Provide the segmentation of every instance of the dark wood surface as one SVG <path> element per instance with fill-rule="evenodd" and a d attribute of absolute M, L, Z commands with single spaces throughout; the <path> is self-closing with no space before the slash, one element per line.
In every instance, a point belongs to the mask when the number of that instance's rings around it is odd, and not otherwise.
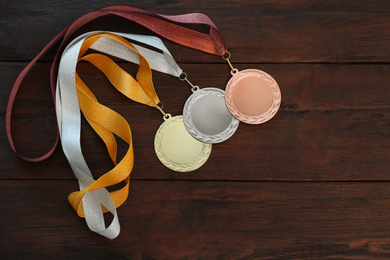
<path fill-rule="evenodd" d="M 0 129 L 0 153 L 2 160 L 0 166 L 0 259 L 6 259 L 177 259 L 390 259 L 390 1 L 376 1 L 162 1 L 30 1 L 0 1 Z M 153 140 L 155 132 L 162 121 L 160 114 L 155 110 L 130 101 L 111 89 L 107 80 L 89 64 L 79 66 L 80 75 L 95 92 L 100 101 L 122 114 L 132 127 L 135 155 L 135 166 L 131 174 L 130 197 L 118 210 L 122 230 L 118 238 L 110 241 L 89 231 L 84 220 L 77 216 L 66 200 L 67 195 L 77 189 L 77 183 L 60 147 L 48 160 L 38 163 L 23 162 L 11 151 L 5 134 L 4 121 L 7 99 L 14 80 L 31 59 L 62 29 L 84 13 L 112 4 L 131 4 L 163 14 L 202 12 L 210 16 L 223 35 L 235 66 L 240 69 L 257 68 L 269 72 L 278 82 L 282 92 L 282 104 L 279 112 L 271 121 L 259 126 L 241 124 L 233 137 L 222 144 L 214 145 L 211 157 L 205 165 L 195 172 L 183 174 L 173 172 L 161 165 L 154 153 Z M 49 71 L 55 50 L 51 50 L 33 69 L 24 82 L 15 105 L 12 124 L 17 147 L 25 155 L 40 155 L 54 143 L 56 123 L 49 87 Z M 192 82 L 204 87 L 211 86 L 223 89 L 229 78 L 229 67 L 221 58 L 183 47 L 168 41 L 164 41 L 179 64 L 189 75 Z M 181 113 L 184 102 L 191 93 L 187 85 L 172 77 L 155 72 L 153 76 L 157 91 L 167 111 L 176 115 Z M 103 144 L 83 121 L 82 143 L 86 158 L 96 177 L 108 170 L 111 165 Z M 151 33 L 135 24 L 110 15 L 86 25 L 79 32 L 106 29 L 125 32 Z M 134 71 L 134 65 L 120 64 L 129 71 Z"/>

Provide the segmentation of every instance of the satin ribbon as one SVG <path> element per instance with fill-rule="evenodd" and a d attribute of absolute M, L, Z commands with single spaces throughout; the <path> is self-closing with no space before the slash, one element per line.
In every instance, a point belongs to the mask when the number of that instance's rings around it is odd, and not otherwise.
<path fill-rule="evenodd" d="M 178 65 L 168 50 L 160 39 L 154 36 L 140 35 L 112 32 L 97 31 L 88 33 L 93 36 L 85 40 L 81 48 L 80 56 L 85 53 L 88 48 L 99 51 L 106 54 L 117 57 L 129 62 L 140 64 L 139 56 L 137 50 L 141 53 L 144 58 L 148 61 L 150 68 L 163 73 L 169 74 L 175 77 L 179 77 L 182 73 L 182 69 Z M 141 96 L 137 97 L 131 96 L 131 91 L 139 91 L 131 88 L 126 88 L 133 79 L 128 73 L 123 70 L 113 61 L 104 55 L 96 54 L 90 54 L 79 59 L 88 61 L 103 72 L 114 86 L 123 94 L 133 100 L 154 107 L 160 102 L 151 102 L 143 98 L 143 100 L 138 100 Z M 115 138 L 107 137 L 107 140 L 93 127 L 106 144 L 109 153 L 113 161 L 115 161 L 116 151 L 116 145 Z M 133 46 L 122 38 L 117 36 L 121 36 L 129 40 L 142 43 L 146 46 L 159 50 L 160 52 L 147 48 L 141 46 L 133 43 Z M 151 81 L 148 86 L 143 86 L 144 90 L 148 91 L 149 95 L 156 95 Z"/>
<path fill-rule="evenodd" d="M 111 239 L 119 235 L 120 229 L 116 208 L 125 201 L 128 194 L 129 178 L 122 174 L 118 174 L 115 178 L 109 178 L 111 171 L 95 181 L 83 157 L 80 146 L 80 109 L 81 108 L 88 121 L 98 134 L 105 142 L 112 160 L 115 166 L 113 170 L 120 168 L 126 172 L 130 173 L 132 166 L 132 148 L 130 128 L 125 120 L 117 113 L 101 105 L 81 80 L 76 73 L 72 74 L 76 67 L 81 42 L 75 41 L 66 48 L 62 56 L 60 72 L 64 75 L 56 79 L 59 58 L 65 42 L 82 26 L 95 18 L 109 14 L 120 16 L 138 23 L 158 34 L 182 45 L 217 55 L 223 55 L 226 51 L 222 36 L 209 18 L 202 14 L 190 14 L 174 16 L 159 15 L 145 10 L 127 6 L 113 6 L 100 9 L 82 16 L 62 31 L 24 68 L 15 81 L 10 94 L 7 106 L 5 121 L 7 138 L 13 151 L 22 159 L 33 162 L 41 161 L 49 157 L 54 151 L 59 141 L 59 133 L 63 142 L 64 152 L 78 180 L 81 191 L 69 195 L 69 201 L 80 216 L 84 216 L 90 229 Z M 60 41 L 60 45 L 51 67 L 50 77 L 51 89 L 56 108 L 58 124 L 57 133 L 57 138 L 52 148 L 44 155 L 34 158 L 27 157 L 18 153 L 13 141 L 11 127 L 11 119 L 13 104 L 23 79 L 36 62 L 55 44 Z M 129 144 L 129 149 L 124 158 L 116 166 L 116 143 L 113 132 Z M 184 27 L 188 24 L 208 25 L 210 31 L 206 34 Z M 127 181 L 125 187 L 110 193 L 104 188 L 123 180 Z M 94 117 L 94 110 L 105 111 L 98 114 L 116 118 L 112 126 L 109 121 L 102 121 L 101 117 Z M 110 224 L 106 229 L 102 212 L 111 212 L 114 217 Z M 176 68 L 172 75 L 179 76 L 182 70 Z M 80 36 L 76 39 L 86 39 L 86 36 Z M 156 100 L 149 104 L 153 106 L 157 104 Z M 77 89 L 69 87 L 77 84 Z M 77 97 L 80 103 L 80 107 L 77 103 Z M 58 91 L 55 90 L 56 81 Z"/>
<path fill-rule="evenodd" d="M 109 238 L 115 238 L 119 233 L 119 222 L 115 208 L 121 205 L 127 199 L 129 178 L 127 172 L 130 172 L 133 164 L 133 154 L 130 128 L 125 120 L 120 115 L 98 103 L 96 98 L 74 71 L 76 58 L 81 56 L 93 45 L 104 50 L 113 48 L 107 40 L 121 44 L 121 47 L 115 49 L 112 53 L 118 57 L 126 56 L 127 60 L 139 62 L 140 67 L 135 80 L 107 57 L 99 54 L 91 54 L 78 59 L 89 61 L 103 71 L 117 89 L 131 99 L 135 101 L 155 107 L 160 102 L 154 89 L 149 65 L 143 56 L 129 43 L 117 35 L 110 33 L 95 35 L 100 32 L 92 32 L 76 38 L 66 49 L 61 60 L 56 95 L 57 103 L 57 114 L 59 121 L 61 140 L 64 152 L 78 180 L 81 191 L 73 193 L 67 198 L 80 217 L 85 216 L 89 228 L 93 231 Z M 116 165 L 116 141 L 111 133 L 115 133 L 129 144 L 128 152 L 119 164 L 111 171 L 95 181 L 82 155 L 80 143 L 80 115 L 76 100 L 78 95 L 80 107 L 89 123 L 105 142 L 111 158 Z M 124 34 L 127 38 L 149 43 L 163 51 L 160 53 L 144 48 L 143 54 L 157 59 L 151 59 L 154 69 L 176 76 L 181 75 L 181 70 L 159 38 L 151 36 L 143 36 Z M 115 184 L 125 179 L 127 183 L 125 187 L 109 194 L 105 187 Z M 111 212 L 114 216 L 113 220 L 109 227 L 105 228 L 102 212 Z M 130 55 L 135 52 L 138 56 Z M 100 204 L 104 206 L 102 211 Z M 77 85 L 77 96 L 75 90 Z"/>
<path fill-rule="evenodd" d="M 115 32 L 96 31 L 88 33 L 91 37 L 85 40 L 81 48 L 80 56 L 84 54 L 87 48 L 93 49 L 112 56 L 117 57 L 129 62 L 140 64 L 139 55 L 133 48 L 127 45 L 127 41 L 115 36 L 121 36 L 129 40 L 142 43 L 146 46 L 159 50 L 160 52 L 143 47 L 134 43 L 133 45 L 149 63 L 151 69 L 177 77 L 181 75 L 182 71 L 168 50 L 160 39 L 153 36 L 129 34 Z M 81 58 L 90 62 L 102 71 L 118 90 L 133 100 L 150 106 L 150 102 L 146 101 L 142 102 L 133 97 L 131 97 L 127 94 L 127 90 L 120 86 L 120 82 L 130 82 L 133 78 L 122 70 L 110 59 L 104 56 L 94 54 Z M 114 137 L 106 135 L 105 139 L 94 126 L 90 121 L 91 125 L 106 144 L 109 153 L 114 163 L 116 156 L 116 142 Z M 155 107 L 156 103 L 155 101 L 153 106 Z M 154 95 L 152 91 L 150 95 Z M 118 77 L 119 74 L 123 76 Z"/>
<path fill-rule="evenodd" d="M 128 34 L 124 33 L 96 31 L 89 34 L 93 36 L 85 40 L 81 48 L 80 55 L 86 52 L 87 48 L 97 50 L 101 52 L 133 63 L 140 64 L 138 52 L 146 59 L 147 59 L 151 69 L 174 76 L 179 78 L 182 73 L 182 69 L 178 65 L 168 50 L 159 38 L 152 36 Z M 138 100 L 139 97 L 135 97 L 131 95 L 131 91 L 138 91 L 135 89 L 131 90 L 128 86 L 133 79 L 128 73 L 119 67 L 116 63 L 106 56 L 99 54 L 89 54 L 79 59 L 84 60 L 89 62 L 102 71 L 117 90 L 132 100 L 155 107 L 158 102 L 150 102 L 146 99 Z M 108 136 L 103 136 L 93 127 L 106 144 L 109 154 L 114 162 L 116 153 L 116 144 L 115 139 Z M 151 81 L 144 84 L 140 82 L 144 90 L 152 95 L 156 95 Z M 148 47 L 146 48 L 136 44 L 131 45 L 119 35 L 129 40 L 139 42 Z M 159 52 L 148 48 L 153 48 L 159 50 Z"/>
<path fill-rule="evenodd" d="M 88 227 L 93 231 L 106 237 L 112 239 L 117 237 L 120 231 L 120 227 L 115 205 L 112 197 L 105 188 L 94 190 L 90 188 L 95 182 L 82 154 L 80 142 L 81 118 L 76 89 L 76 76 L 75 72 L 82 41 L 70 45 L 65 49 L 60 62 L 56 94 L 56 109 L 61 140 L 64 153 L 67 158 L 72 169 L 79 182 L 80 189 L 84 192 L 84 196 L 78 196 L 82 200 L 83 212 L 80 213 L 80 204 L 76 203 L 71 203 L 80 216 L 85 216 Z M 110 225 L 106 229 L 101 204 L 112 213 L 114 217 Z M 132 157 L 131 143 L 129 148 Z M 78 38 L 85 39 L 82 36 Z"/>
<path fill-rule="evenodd" d="M 54 38 L 48 44 L 22 71 L 17 78 L 14 84 L 10 94 L 7 106 L 5 121 L 6 131 L 8 140 L 13 151 L 21 158 L 28 161 L 35 162 L 41 161 L 49 157 L 54 151 L 59 142 L 58 127 L 57 130 L 57 138 L 52 148 L 44 155 L 34 158 L 24 156 L 18 153 L 13 141 L 11 126 L 11 118 L 13 105 L 16 95 L 25 76 L 36 62 L 55 44 L 61 40 L 61 43 L 51 67 L 50 77 L 51 89 L 54 101 L 55 99 L 55 92 L 56 78 L 58 63 L 62 48 L 67 40 L 80 28 L 85 24 L 96 18 L 109 14 L 116 15 L 135 22 L 168 39 L 182 45 L 216 55 L 223 55 L 227 52 L 222 36 L 212 21 L 205 15 L 200 13 L 196 13 L 172 16 L 161 15 L 141 9 L 129 6 L 109 6 L 97 10 L 84 15 L 76 20 L 62 31 Z M 209 33 L 206 34 L 184 27 L 189 24 L 204 25 L 209 27 Z"/>
<path fill-rule="evenodd" d="M 137 49 L 148 62 L 151 69 L 177 77 L 181 75 L 183 71 L 176 62 L 173 57 L 160 38 L 146 35 L 140 35 L 107 31 L 94 31 L 90 34 L 105 34 L 105 33 L 117 35 L 127 39 L 131 41 L 133 46 Z M 89 47 L 92 49 L 113 56 L 132 63 L 139 64 L 139 56 L 126 45 L 112 38 L 103 35 Z M 150 48 L 144 47 L 133 42 L 138 42 Z M 159 50 L 160 52 L 151 49 L 153 48 Z"/>

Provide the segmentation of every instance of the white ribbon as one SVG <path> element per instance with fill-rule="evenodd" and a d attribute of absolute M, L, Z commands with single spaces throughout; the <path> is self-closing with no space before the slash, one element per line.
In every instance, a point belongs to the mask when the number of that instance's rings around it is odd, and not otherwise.
<path fill-rule="evenodd" d="M 75 77 L 77 61 L 82 43 L 87 38 L 98 34 L 107 33 L 111 33 L 119 35 L 130 40 L 140 42 L 155 48 L 161 51 L 161 53 L 146 48 L 133 43 L 134 47 L 144 56 L 152 69 L 178 77 L 181 75 L 182 71 L 173 58 L 163 43 L 159 38 L 152 36 L 139 35 L 99 31 L 94 31 L 82 35 L 73 40 L 66 48 L 63 53 L 60 62 L 56 88 L 56 110 L 62 147 L 65 155 L 79 183 L 80 191 L 95 181 L 82 153 L 80 142 L 81 120 L 80 108 L 78 103 Z M 87 192 L 82 201 L 83 209 L 86 221 L 89 228 L 95 232 L 110 239 L 116 238 L 120 232 L 120 227 L 114 201 L 105 187 L 101 189 Z M 139 59 L 138 54 L 126 46 L 110 38 L 104 37 L 100 37 L 90 48 L 122 59 L 131 62 L 139 64 Z M 104 205 L 113 215 L 112 222 L 106 228 L 101 205 Z"/>
<path fill-rule="evenodd" d="M 177 77 L 181 76 L 182 70 L 175 61 L 171 54 L 161 40 L 161 39 L 154 36 L 139 35 L 123 33 L 112 32 L 106 31 L 108 32 L 90 32 L 93 33 L 112 33 L 121 36 L 130 40 L 135 48 L 141 53 L 148 62 L 151 68 L 151 69 Z M 139 59 L 138 54 L 128 47 L 108 37 L 100 37 L 90 48 L 133 63 L 139 64 Z M 136 41 L 152 47 L 161 51 L 162 53 L 137 45 Z"/>

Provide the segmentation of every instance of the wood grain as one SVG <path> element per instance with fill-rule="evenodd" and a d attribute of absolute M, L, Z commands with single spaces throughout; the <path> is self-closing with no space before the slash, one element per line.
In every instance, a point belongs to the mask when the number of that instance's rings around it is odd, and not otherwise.
<path fill-rule="evenodd" d="M 390 2 L 383 0 L 365 1 L 275 0 L 139 1 L 36 1 L 0 1 L 0 130 L 0 220 L 2 224 L 0 235 L 0 259 L 292 259 L 390 259 L 390 178 L 390 47 Z M 224 36 L 234 66 L 239 69 L 258 68 L 271 74 L 279 83 L 282 93 L 282 104 L 279 112 L 271 121 L 259 126 L 241 124 L 233 137 L 222 144 L 214 145 L 210 160 L 196 172 L 185 174 L 175 173 L 162 166 L 154 154 L 153 143 L 154 133 L 163 120 L 158 111 L 130 101 L 112 89 L 105 78 L 89 64 L 80 64 L 78 72 L 102 103 L 121 113 L 130 123 L 134 138 L 135 166 L 132 172 L 129 199 L 118 209 L 122 232 L 116 240 L 109 240 L 92 233 L 67 202 L 67 195 L 77 189 L 77 183 L 60 147 L 48 160 L 38 163 L 30 163 L 20 160 L 9 147 L 4 128 L 5 109 L 11 87 L 18 74 L 37 53 L 58 33 L 75 19 L 88 12 L 112 4 L 134 5 L 162 14 L 176 14 L 199 12 L 209 15 Z M 56 121 L 49 83 L 50 64 L 56 51 L 54 47 L 36 64 L 23 83 L 15 105 L 12 124 L 16 145 L 24 155 L 40 155 L 49 149 L 55 140 Z M 189 76 L 190 81 L 202 87 L 217 87 L 223 89 L 230 77 L 228 65 L 220 58 L 164 41 L 179 64 Z M 192 93 L 186 84 L 168 75 L 153 73 L 155 86 L 166 111 L 176 115 L 181 113 L 185 100 Z M 82 143 L 86 158 L 96 178 L 112 167 L 102 143 L 83 120 Z M 146 29 L 120 18 L 109 16 L 93 21 L 79 30 L 78 34 L 92 30 L 106 30 L 151 34 Z M 137 66 L 120 63 L 123 68 L 134 74 Z M 119 143 L 120 155 L 127 149 L 123 143 Z"/>
<path fill-rule="evenodd" d="M 244 64 L 239 66 L 246 67 L 256 67 L 269 72 L 278 80 L 282 93 L 282 106 L 275 118 L 263 125 L 255 126 L 241 124 L 233 137 L 222 144 L 214 145 L 211 157 L 205 165 L 194 173 L 186 174 L 176 174 L 162 166 L 154 154 L 153 141 L 155 131 L 162 122 L 161 115 L 155 110 L 128 100 L 113 89 L 103 75 L 88 64 L 80 64 L 79 73 L 84 80 L 95 92 L 100 101 L 122 114 L 128 121 L 133 130 L 136 164 L 131 177 L 137 179 L 259 180 L 303 180 L 307 181 L 332 180 L 389 180 L 390 154 L 388 153 L 390 145 L 390 92 L 387 85 L 390 80 L 389 66 L 385 65 L 370 64 L 350 65 L 320 64 L 264 64 L 260 65 Z M 54 143 L 55 131 L 54 108 L 45 74 L 49 69 L 49 63 L 39 63 L 21 90 L 15 108 L 13 128 L 16 144 L 24 154 L 42 153 Z M 48 178 L 63 179 L 74 178 L 60 151 L 47 161 L 37 164 L 22 163 L 9 149 L 5 136 L 1 136 L 2 154 L 8 163 L 1 166 L 3 174 L 1 178 Z M 158 93 L 167 111 L 175 115 L 180 114 L 185 101 L 190 94 L 189 87 L 175 78 L 159 73 L 154 73 L 154 79 Z M 199 86 L 213 86 L 223 88 L 228 79 L 227 66 L 220 64 L 184 64 L 184 68 Z M 102 142 L 93 133 L 89 126 L 84 121 L 83 132 L 83 142 L 86 158 L 98 176 L 112 166 Z M 4 63 L 0 68 L 0 75 L 16 74 L 23 65 L 16 63 Z M 128 64 L 120 64 L 129 71 L 135 69 Z M 4 81 L 12 85 L 12 78 L 4 77 Z M 39 174 L 31 174 L 30 167 L 34 167 Z M 3 98 L 7 96 L 7 91 L 1 89 Z"/>
<path fill-rule="evenodd" d="M 66 201 L 67 194 L 78 187 L 75 181 L 4 181 L 0 182 L 0 221 L 7 224 L 2 226 L 0 250 L 5 259 L 18 258 L 52 258 L 56 256 L 63 259 L 76 258 L 101 259 L 105 258 L 166 259 L 317 259 L 384 259 L 390 257 L 390 228 L 387 224 L 390 211 L 390 183 L 299 183 L 209 182 L 179 181 L 132 181 L 131 186 L 130 198 L 118 211 L 121 221 L 122 232 L 117 239 L 110 241 L 90 232 L 82 219 L 78 218 Z"/>
<path fill-rule="evenodd" d="M 202 1 L 136 1 L 116 1 L 115 4 L 133 5 L 162 14 L 177 14 L 195 12 L 201 12 L 210 16 L 225 38 L 228 49 L 233 55 L 233 60 L 237 62 L 385 62 L 390 60 L 390 51 L 388 47 L 390 42 L 390 29 L 389 2 L 385 0 L 368 1 L 323 1 L 319 0 L 277 1 L 226 0 Z M 108 5 L 106 1 L 95 1 L 87 5 L 81 1 L 69 1 L 65 4 L 58 0 L 43 1 L 38 3 L 25 0 L 16 2 L 3 1 L 0 10 L 0 26 L 3 35 L 0 47 L 0 60 L 30 60 L 57 34 L 74 20 L 86 13 Z M 122 19 L 110 17 L 93 22 L 80 31 L 101 30 L 115 30 L 123 32 L 146 31 Z M 195 51 L 166 41 L 168 47 L 180 62 L 222 62 L 221 58 Z"/>

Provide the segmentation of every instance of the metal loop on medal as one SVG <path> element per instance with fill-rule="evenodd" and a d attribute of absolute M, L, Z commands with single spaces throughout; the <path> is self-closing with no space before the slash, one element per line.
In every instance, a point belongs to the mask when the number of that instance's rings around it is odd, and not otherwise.
<path fill-rule="evenodd" d="M 226 52 L 223 56 L 222 54 L 222 58 L 226 61 L 227 61 L 228 64 L 231 69 L 231 73 L 232 75 L 238 72 L 238 69 L 234 68 L 230 61 L 231 56 L 230 52 L 226 51 Z M 225 55 L 227 54 L 228 56 L 226 57 Z"/>
<path fill-rule="evenodd" d="M 225 60 L 229 60 L 231 57 L 231 53 L 228 51 L 227 50 L 223 56 L 222 54 L 222 58 Z M 225 57 L 226 53 L 228 55 L 229 56 Z"/>
<path fill-rule="evenodd" d="M 161 112 L 163 116 L 164 121 L 170 119 L 172 117 L 170 113 L 165 113 L 163 110 L 163 106 L 164 106 L 162 102 L 161 102 L 157 104 L 155 108 Z"/>
<path fill-rule="evenodd" d="M 163 111 L 163 108 L 164 106 L 162 102 L 158 103 L 155 107 L 156 109 L 160 111 L 163 115 L 164 119 L 168 114 Z"/>
<path fill-rule="evenodd" d="M 200 89 L 199 86 L 196 85 L 192 87 L 191 91 L 194 92 Z"/>
<path fill-rule="evenodd" d="M 230 72 L 232 76 L 240 71 L 236 68 L 232 69 L 234 70 L 230 70 L 232 71 Z"/>
<path fill-rule="evenodd" d="M 187 75 L 183 70 L 182 72 L 179 76 L 179 80 L 182 81 L 188 80 L 187 79 Z"/>
<path fill-rule="evenodd" d="M 195 85 L 192 84 L 188 79 L 187 74 L 183 71 L 179 76 L 179 80 L 181 81 L 185 81 L 190 85 L 192 89 L 191 88 L 192 92 L 193 92 L 197 90 L 199 90 L 199 86 Z"/>
<path fill-rule="evenodd" d="M 163 118 L 165 121 L 171 118 L 172 117 L 171 114 L 167 113 L 163 116 Z"/>

